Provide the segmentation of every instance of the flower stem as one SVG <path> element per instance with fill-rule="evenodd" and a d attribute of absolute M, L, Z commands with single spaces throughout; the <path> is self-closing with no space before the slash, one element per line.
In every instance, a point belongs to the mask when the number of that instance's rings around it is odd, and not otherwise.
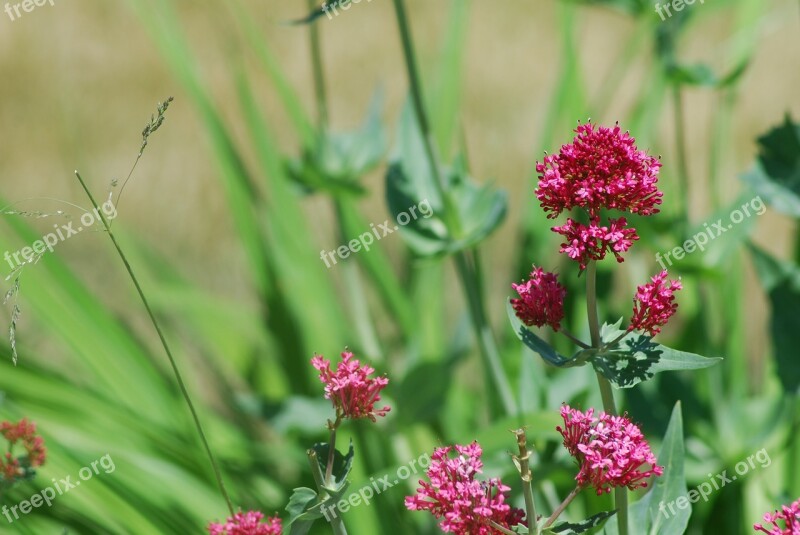
<path fill-rule="evenodd" d="M 326 483 L 321 471 L 318 460 L 316 451 L 313 449 L 308 449 L 307 455 L 310 465 L 311 471 L 319 492 L 319 498 L 323 501 L 329 497 L 326 489 Z M 347 533 L 343 520 L 339 514 L 335 514 L 329 522 L 334 535 L 347 535 Z"/>
<path fill-rule="evenodd" d="M 527 448 L 527 439 L 524 429 L 519 429 L 513 432 L 516 437 L 520 456 L 516 457 L 518 464 L 521 477 L 523 483 L 522 487 L 526 508 L 526 517 L 529 528 L 529 532 L 535 535 L 539 535 L 538 521 L 532 489 L 532 484 L 533 476 L 529 466 L 530 453 Z"/>
<path fill-rule="evenodd" d="M 454 254 L 459 279 L 469 305 L 471 319 L 484 364 L 488 369 L 487 382 L 493 381 L 505 413 L 510 415 L 516 412 L 515 404 L 508 379 L 503 368 L 495 339 L 487 318 L 476 271 L 477 261 L 472 251 L 459 251 Z M 409 23 L 405 8 L 404 0 L 393 0 L 400 34 L 410 89 L 413 109 L 420 129 L 425 151 L 433 178 L 432 182 L 442 203 L 442 217 L 452 239 L 457 239 L 461 233 L 460 223 L 455 207 L 442 179 L 430 125 L 422 97 L 422 86 L 419 78 Z M 491 390 L 489 383 L 487 390 Z"/>
<path fill-rule="evenodd" d="M 321 50 L 319 39 L 319 26 L 315 23 L 311 23 L 309 26 L 310 49 L 312 58 L 312 64 L 315 94 L 317 106 L 318 120 L 318 127 L 322 130 L 318 133 L 322 135 L 328 124 L 328 112 L 326 88 L 323 69 L 322 67 Z M 318 8 L 315 0 L 307 0 L 308 7 L 312 11 Z"/>
<path fill-rule="evenodd" d="M 596 261 L 590 261 L 587 267 L 587 311 L 593 348 L 602 348 L 597 308 L 596 271 Z M 628 499 L 626 487 L 616 487 L 614 491 L 615 501 L 618 517 L 619 535 L 628 535 Z M 612 415 L 618 415 L 611 385 L 608 379 L 599 372 L 595 372 L 598 382 L 605 413 Z"/>
<path fill-rule="evenodd" d="M 335 459 L 336 435 L 337 429 L 341 422 L 341 415 L 337 415 L 337 420 L 333 423 L 329 422 L 330 435 L 328 445 L 329 448 L 324 481 L 326 485 L 331 485 L 332 481 L 331 482 L 334 460 Z"/>
<path fill-rule="evenodd" d="M 689 219 L 689 175 L 688 160 L 686 144 L 686 131 L 684 117 L 684 110 L 682 92 L 680 84 L 676 82 L 673 88 L 673 103 L 675 122 L 675 128 L 677 159 L 678 166 L 679 182 L 681 190 L 681 226 L 680 231 L 685 234 L 688 227 Z"/>
<path fill-rule="evenodd" d="M 543 526 L 543 528 L 546 528 L 553 524 L 555 521 L 565 509 L 578 494 L 583 488 L 579 485 L 574 489 L 556 509 L 553 513 L 547 520 Z"/>
<path fill-rule="evenodd" d="M 88 197 L 96 213 L 100 218 L 102 223 L 129 275 L 152 323 L 168 358 L 181 393 L 190 411 L 196 429 L 213 469 L 215 477 L 221 492 L 225 500 L 231 516 L 235 514 L 232 503 L 223 481 L 220 469 L 209 445 L 196 410 L 183 380 L 182 376 L 161 328 L 139 283 L 126 256 L 116 239 L 109 224 L 80 174 L 76 171 L 76 176 Z"/>
<path fill-rule="evenodd" d="M 592 347 L 587 344 L 579 339 L 568 331 L 562 327 L 559 330 L 560 333 L 575 343 L 575 344 L 584 349 L 589 349 Z"/>
<path fill-rule="evenodd" d="M 492 520 L 489 520 L 488 523 L 495 529 L 506 535 L 518 535 L 517 533 L 509 529 L 504 527 L 496 522 Z"/>

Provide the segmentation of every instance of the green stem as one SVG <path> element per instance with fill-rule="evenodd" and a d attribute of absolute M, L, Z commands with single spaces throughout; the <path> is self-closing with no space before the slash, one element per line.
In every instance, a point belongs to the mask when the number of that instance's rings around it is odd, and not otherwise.
<path fill-rule="evenodd" d="M 455 207 L 442 179 L 430 125 L 425 109 L 408 19 L 403 0 L 393 0 L 400 34 L 411 95 L 412 105 L 423 140 L 425 152 L 431 171 L 434 185 L 443 205 L 443 219 L 452 239 L 457 239 L 462 232 Z M 454 256 L 461 285 L 467 299 L 473 326 L 484 363 L 490 372 L 487 381 L 492 380 L 507 414 L 514 414 L 516 410 L 509 382 L 502 367 L 499 352 L 483 306 L 474 257 L 468 252 L 457 252 Z"/>
<path fill-rule="evenodd" d="M 128 260 L 111 229 L 109 224 L 80 174 L 76 171 L 76 175 L 79 181 L 100 219 L 132 281 L 163 346 L 182 395 L 190 411 L 196 429 L 213 469 L 217 483 L 225 500 L 231 516 L 235 514 L 232 503 L 223 481 L 220 469 L 209 445 L 198 415 L 167 341 L 136 276 Z"/>
<path fill-rule="evenodd" d="M 311 51 L 313 75 L 318 117 L 318 125 L 321 130 L 319 133 L 322 135 L 328 124 L 328 112 L 326 88 L 324 73 L 322 66 L 321 51 L 319 36 L 319 29 L 317 23 L 310 23 L 309 28 L 310 49 Z M 318 9 L 316 0 L 306 0 L 310 11 Z"/>
<path fill-rule="evenodd" d="M 546 528 L 553 524 L 555 521 L 565 509 L 578 494 L 582 490 L 582 486 L 577 486 L 565 499 L 557 508 L 544 524 L 542 528 Z"/>
<path fill-rule="evenodd" d="M 587 267 L 587 311 L 592 343 L 593 348 L 602 348 L 597 307 L 596 270 L 596 261 L 590 261 Z M 628 499 L 626 487 L 616 487 L 614 491 L 616 508 L 618 517 L 619 535 L 628 535 Z M 599 372 L 595 372 L 598 382 L 605 413 L 617 416 L 617 411 L 610 381 Z"/>
<path fill-rule="evenodd" d="M 685 234 L 688 228 L 689 220 L 689 175 L 688 160 L 686 144 L 686 131 L 684 117 L 684 111 L 682 91 L 679 83 L 675 83 L 673 87 L 673 103 L 675 122 L 675 138 L 680 189 L 681 207 L 681 235 Z"/>
<path fill-rule="evenodd" d="M 324 481 L 326 485 L 330 486 L 332 483 L 332 474 L 335 456 L 336 438 L 336 433 L 341 421 L 341 415 L 337 415 L 336 421 L 332 423 L 328 421 L 330 433 L 328 446 L 329 448 Z"/>
<path fill-rule="evenodd" d="M 533 476 L 529 465 L 530 453 L 527 448 L 527 440 L 525 432 L 522 428 L 514 431 L 517 440 L 519 455 L 517 458 L 519 465 L 519 471 L 521 476 L 523 492 L 526 508 L 526 517 L 530 532 L 534 535 L 539 535 L 538 520 L 532 489 L 532 484 Z"/>
<path fill-rule="evenodd" d="M 307 454 L 312 474 L 319 492 L 319 496 L 322 501 L 328 498 L 328 494 L 326 490 L 326 484 L 322 474 L 315 449 L 308 449 Z M 333 511 L 336 513 L 333 518 L 328 520 L 334 535 L 348 535 L 339 511 Z"/>

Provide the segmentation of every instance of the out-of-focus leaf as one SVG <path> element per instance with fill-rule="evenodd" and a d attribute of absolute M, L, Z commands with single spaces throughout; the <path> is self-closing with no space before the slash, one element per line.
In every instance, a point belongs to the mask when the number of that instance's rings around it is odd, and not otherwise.
<path fill-rule="evenodd" d="M 403 379 L 396 397 L 397 406 L 404 408 L 399 413 L 399 420 L 411 424 L 435 421 L 445 404 L 453 374 L 450 366 L 444 362 L 423 362 L 408 373 Z"/>
<path fill-rule="evenodd" d="M 800 124 L 794 122 L 787 113 L 784 124 L 771 130 L 766 134 L 758 138 L 759 154 L 758 159 L 753 169 L 742 176 L 742 180 L 748 184 L 771 206 L 776 210 L 792 217 L 800 218 Z"/>
<path fill-rule="evenodd" d="M 800 386 L 800 362 L 797 357 L 797 342 L 800 329 L 800 269 L 791 263 L 781 262 L 755 246 L 750 247 L 757 273 L 770 299 L 771 309 L 770 329 L 772 336 L 778 376 L 787 393 L 797 393 Z"/>

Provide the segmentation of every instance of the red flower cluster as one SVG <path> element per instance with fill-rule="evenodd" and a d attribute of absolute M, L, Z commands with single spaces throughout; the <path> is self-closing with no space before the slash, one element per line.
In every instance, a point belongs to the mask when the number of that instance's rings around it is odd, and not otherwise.
<path fill-rule="evenodd" d="M 282 525 L 280 518 L 276 517 L 268 518 L 265 523 L 261 523 L 264 516 L 261 512 L 253 511 L 249 511 L 245 513 L 240 512 L 227 519 L 226 523 L 222 524 L 218 523 L 211 523 L 208 527 L 209 535 L 281 535 Z"/>
<path fill-rule="evenodd" d="M 342 359 L 335 372 L 331 368 L 331 363 L 320 355 L 316 355 L 311 361 L 313 366 L 320 371 L 320 381 L 325 384 L 325 397 L 331 400 L 337 413 L 337 418 L 341 417 L 353 419 L 368 418 L 375 422 L 377 416 L 385 416 L 391 409 L 387 406 L 381 409 L 375 409 L 375 403 L 381 400 L 380 392 L 388 383 L 388 379 L 384 377 L 371 378 L 368 376 L 376 370 L 366 365 L 362 366 L 358 360 L 353 359 L 353 353 L 345 351 L 341 354 Z"/>
<path fill-rule="evenodd" d="M 564 316 L 564 308 L 563 304 L 567 289 L 557 282 L 558 275 L 550 272 L 544 272 L 542 268 L 533 266 L 529 279 L 521 284 L 512 284 L 513 289 L 519 294 L 520 298 L 511 300 L 511 304 L 520 320 L 527 325 L 540 327 L 544 325 L 549 325 L 557 332 L 560 328 L 560 322 Z"/>
<path fill-rule="evenodd" d="M 13 482 L 18 479 L 26 476 L 27 469 L 43 465 L 46 460 L 46 450 L 43 437 L 36 435 L 36 424 L 24 418 L 16 424 L 6 421 L 0 422 L 0 433 L 9 443 L 8 450 L 0 461 L 0 474 L 3 482 Z M 25 456 L 13 457 L 13 447 L 20 441 L 26 452 Z"/>
<path fill-rule="evenodd" d="M 496 478 L 481 482 L 475 477 L 482 472 L 482 450 L 477 441 L 465 446 L 459 445 L 435 449 L 430 466 L 426 472 L 430 482 L 419 480 L 420 487 L 415 495 L 406 497 L 405 506 L 410 510 L 428 510 L 438 519 L 444 519 L 440 525 L 442 531 L 459 535 L 494 535 L 502 533 L 488 524 L 490 520 L 508 529 L 523 522 L 524 512 L 506 504 L 506 493 L 511 489 Z M 450 454 L 455 449 L 457 457 L 451 458 Z"/>
<path fill-rule="evenodd" d="M 543 162 L 536 165 L 539 181 L 536 195 L 549 218 L 555 218 L 563 212 L 576 208 L 583 208 L 589 214 L 589 225 L 584 225 L 570 218 L 565 226 L 553 227 L 553 231 L 564 236 L 566 240 L 561 246 L 561 251 L 578 262 L 583 270 L 589 261 L 603 259 L 610 250 L 620 262 L 624 261 L 621 254 L 629 249 L 638 236 L 634 228 L 627 226 L 626 218 L 609 219 L 609 226 L 601 226 L 601 209 L 607 209 L 643 215 L 656 214 L 663 194 L 657 188 L 658 172 L 661 165 L 659 160 L 636 148 L 635 140 L 627 132 L 623 133 L 618 124 L 613 128 L 596 127 L 592 122 L 578 126 L 572 143 L 562 146 L 558 154 L 546 156 Z"/>
<path fill-rule="evenodd" d="M 618 262 L 624 261 L 620 254 L 627 251 L 639 237 L 635 229 L 626 227 L 627 222 L 626 218 L 609 219 L 609 226 L 601 226 L 599 216 L 592 218 L 588 227 L 568 217 L 567 224 L 560 227 L 552 227 L 553 231 L 564 236 L 566 241 L 562 243 L 560 251 L 579 263 L 581 269 L 585 269 L 589 261 L 604 259 L 609 251 L 614 254 Z"/>
<path fill-rule="evenodd" d="M 593 418 L 593 408 L 584 413 L 566 405 L 560 410 L 565 426 L 556 428 L 564 437 L 564 445 L 571 455 L 577 459 L 580 464 L 580 470 L 575 479 L 581 487 L 593 486 L 598 495 L 610 492 L 613 487 L 627 487 L 631 490 L 648 485 L 646 480 L 654 475 L 659 476 L 663 475 L 663 467 L 655 465 L 657 461 L 640 429 L 625 416 L 612 416 L 602 412 L 599 418 Z M 646 464 L 650 464 L 650 469 L 640 470 Z"/>
<path fill-rule="evenodd" d="M 646 331 L 652 336 L 658 334 L 669 319 L 676 311 L 678 306 L 675 302 L 674 292 L 683 288 L 680 281 L 672 280 L 665 283 L 668 274 L 665 269 L 661 273 L 651 278 L 652 282 L 644 285 L 638 286 L 637 293 L 634 299 L 633 315 L 628 330 L 639 330 Z"/>
<path fill-rule="evenodd" d="M 762 525 L 754 524 L 754 530 L 758 531 L 771 535 L 800 535 L 800 498 L 790 505 L 783 505 L 780 511 L 776 511 L 773 513 L 766 513 L 763 518 L 764 522 L 772 525 L 769 530 Z M 782 529 L 778 523 L 780 520 L 785 524 Z"/>

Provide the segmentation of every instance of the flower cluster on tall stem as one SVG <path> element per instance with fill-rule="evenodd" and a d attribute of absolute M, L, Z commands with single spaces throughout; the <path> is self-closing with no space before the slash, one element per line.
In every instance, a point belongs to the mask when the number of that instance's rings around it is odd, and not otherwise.
<path fill-rule="evenodd" d="M 659 160 L 638 149 L 633 138 L 617 124 L 612 128 L 594 125 L 590 122 L 578 125 L 573 142 L 562 146 L 558 154 L 548 155 L 536 167 L 540 180 L 535 194 L 550 218 L 556 218 L 564 212 L 577 208 L 582 209 L 588 217 L 588 225 L 570 217 L 566 224 L 552 229 L 565 238 L 560 251 L 579 263 L 581 270 L 585 269 L 590 261 L 603 259 L 610 252 L 619 262 L 623 261 L 622 253 L 626 252 L 639 237 L 634 227 L 629 227 L 624 217 L 608 219 L 608 225 L 601 224 L 602 210 L 608 210 L 643 215 L 657 214 L 663 195 L 657 188 L 658 174 L 661 164 Z"/>
<path fill-rule="evenodd" d="M 0 460 L 0 482 L 5 487 L 31 475 L 32 469 L 43 465 L 46 461 L 46 449 L 43 438 L 36 434 L 36 424 L 24 418 L 16 423 L 6 421 L 0 422 L 0 433 L 8 443 L 7 451 Z M 19 442 L 26 453 L 20 455 L 14 455 L 14 449 Z"/>
<path fill-rule="evenodd" d="M 257 511 L 249 511 L 244 513 L 240 512 L 227 519 L 225 523 L 210 523 L 208 527 L 209 535 L 281 535 L 282 529 L 282 523 L 279 517 L 274 517 L 268 518 L 263 522 L 265 515 Z"/>
<path fill-rule="evenodd" d="M 788 505 L 783 505 L 780 510 L 772 513 L 766 513 L 763 518 L 764 523 L 773 525 L 765 527 L 759 524 L 754 524 L 754 530 L 760 532 L 770 535 L 800 535 L 800 497 L 796 501 Z"/>
<path fill-rule="evenodd" d="M 468 445 L 457 445 L 434 449 L 430 466 L 426 472 L 429 481 L 419 480 L 420 487 L 415 495 L 406 497 L 405 504 L 409 510 L 426 510 L 442 521 L 439 527 L 445 532 L 460 535 L 493 535 L 501 533 L 493 524 L 509 529 L 523 522 L 525 512 L 507 505 L 507 493 L 510 489 L 497 478 L 482 480 L 476 478 L 483 472 L 482 449 L 476 441 Z"/>
<path fill-rule="evenodd" d="M 564 440 L 564 445 L 569 452 L 579 463 L 580 469 L 575 479 L 580 487 L 593 487 L 599 495 L 610 492 L 612 488 L 625 487 L 631 490 L 648 486 L 647 480 L 653 476 L 663 475 L 663 467 L 656 465 L 657 461 L 640 429 L 625 416 L 617 416 L 601 413 L 599 418 L 595 418 L 593 409 L 583 412 L 564 405 L 560 411 L 565 425 L 557 427 Z"/>
<path fill-rule="evenodd" d="M 331 400 L 336 411 L 337 419 L 346 418 L 355 419 L 368 418 L 375 422 L 378 416 L 384 417 L 391 409 L 387 406 L 376 410 L 375 405 L 381 399 L 380 392 L 388 385 L 388 379 L 384 377 L 373 378 L 369 377 L 375 370 L 353 358 L 353 353 L 346 351 L 341 354 L 342 359 L 335 371 L 331 367 L 331 362 L 320 355 L 316 355 L 312 360 L 312 364 L 320 373 L 320 380 L 325 386 L 325 397 Z"/>

